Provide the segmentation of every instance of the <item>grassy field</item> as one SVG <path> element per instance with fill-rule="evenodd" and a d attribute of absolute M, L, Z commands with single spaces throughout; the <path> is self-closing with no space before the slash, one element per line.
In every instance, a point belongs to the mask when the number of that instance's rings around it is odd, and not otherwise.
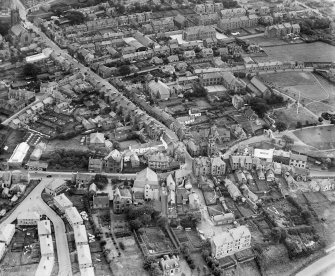
<path fill-rule="evenodd" d="M 328 111 L 331 112 L 335 112 L 335 86 L 320 76 L 309 72 L 281 72 L 283 73 L 269 74 L 262 75 L 262 79 L 268 84 L 273 85 L 277 87 L 284 93 L 293 98 L 297 100 L 299 99 L 299 92 L 300 94 L 300 102 L 319 117 L 322 112 Z"/>
<path fill-rule="evenodd" d="M 287 61 L 316 61 L 320 62 L 335 61 L 335 47 L 325 43 L 319 42 L 313 43 L 305 43 L 288 45 L 268 47 L 264 49 L 268 56 L 269 57 L 264 57 L 254 58 L 258 61 L 274 60 Z"/>
<path fill-rule="evenodd" d="M 295 129 L 297 125 L 297 122 L 301 122 L 303 125 L 307 121 L 310 123 L 317 123 L 317 119 L 313 116 L 307 111 L 303 108 L 299 108 L 299 112 L 297 115 L 297 110 L 295 106 L 285 109 L 275 110 L 273 118 L 277 121 L 281 121 L 287 123 L 289 129 Z"/>
<path fill-rule="evenodd" d="M 308 145 L 312 146 L 321 150 L 330 149 L 334 149 L 335 147 L 335 130 L 334 126 L 320 126 L 318 127 L 308 128 L 294 131 L 293 134 L 297 137 L 303 142 Z"/>

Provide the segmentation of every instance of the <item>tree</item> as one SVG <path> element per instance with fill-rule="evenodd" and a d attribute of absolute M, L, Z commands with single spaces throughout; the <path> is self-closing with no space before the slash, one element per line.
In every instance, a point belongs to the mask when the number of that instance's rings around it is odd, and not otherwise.
<path fill-rule="evenodd" d="M 136 220 L 131 220 L 129 223 L 130 228 L 133 232 L 135 229 L 135 231 L 140 229 L 142 226 L 142 224 L 140 220 L 138 219 L 134 219 Z"/>
<path fill-rule="evenodd" d="M 40 71 L 40 69 L 34 64 L 28 63 L 24 65 L 23 70 L 23 74 L 27 77 L 31 77 L 36 78 Z"/>
<path fill-rule="evenodd" d="M 7 35 L 10 28 L 10 25 L 7 23 L 1 23 L 0 26 L 0 35 L 5 36 Z"/>
<path fill-rule="evenodd" d="M 206 249 L 204 250 L 202 250 L 202 255 L 205 260 L 209 255 L 210 257 L 210 252 Z"/>
<path fill-rule="evenodd" d="M 123 242 L 121 242 L 123 241 L 119 242 L 119 247 L 122 249 L 120 250 L 125 250 L 125 246 Z"/>
<path fill-rule="evenodd" d="M 94 180 L 94 182 L 99 190 L 105 189 L 103 188 L 108 184 L 108 180 L 106 176 L 101 174 L 96 174 Z"/>
<path fill-rule="evenodd" d="M 151 266 L 151 275 L 154 276 L 163 276 L 163 272 L 162 271 L 157 263 L 152 263 Z"/>
<path fill-rule="evenodd" d="M 131 71 L 129 66 L 127 65 L 122 65 L 119 69 L 119 73 L 122 75 L 129 75 Z"/>
<path fill-rule="evenodd" d="M 143 214 L 140 218 L 141 223 L 146 226 L 151 222 L 151 216 L 147 214 Z"/>
<path fill-rule="evenodd" d="M 151 266 L 154 262 L 155 264 L 155 258 L 153 257 L 148 256 L 150 257 L 146 257 L 144 261 L 143 268 L 146 270 L 150 270 L 151 268 Z"/>
<path fill-rule="evenodd" d="M 160 217 L 157 221 L 157 225 L 161 228 L 166 228 L 168 224 L 168 219 L 165 217 Z"/>
<path fill-rule="evenodd" d="M 279 132 L 285 131 L 287 128 L 287 127 L 286 123 L 279 121 L 280 122 L 276 122 L 276 127 Z"/>
<path fill-rule="evenodd" d="M 323 118 L 321 117 L 319 117 L 318 120 L 321 124 L 323 122 Z"/>
<path fill-rule="evenodd" d="M 311 216 L 311 213 L 307 210 L 303 210 L 301 213 L 301 215 L 306 222 Z"/>
<path fill-rule="evenodd" d="M 183 255 L 187 255 L 187 257 L 190 253 L 190 250 L 188 245 L 184 244 L 181 246 L 181 252 Z"/>
<path fill-rule="evenodd" d="M 65 16 L 70 22 L 70 24 L 72 24 L 76 25 L 81 24 L 85 21 L 85 15 L 79 11 L 71 10 Z"/>

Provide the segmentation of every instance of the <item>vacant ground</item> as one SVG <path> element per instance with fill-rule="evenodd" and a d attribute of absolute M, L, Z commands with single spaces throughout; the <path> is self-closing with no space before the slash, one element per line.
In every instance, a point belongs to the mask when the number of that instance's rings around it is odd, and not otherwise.
<path fill-rule="evenodd" d="M 297 109 L 294 105 L 292 107 L 284 109 L 277 110 L 274 112 L 274 116 L 272 116 L 276 121 L 280 121 L 285 122 L 288 126 L 289 129 L 295 129 L 297 125 L 297 122 L 301 122 L 304 125 L 307 120 L 310 124 L 318 122 L 316 117 L 314 116 L 304 108 L 299 108 L 299 112 L 297 115 Z"/>
<path fill-rule="evenodd" d="M 268 47 L 264 48 L 265 51 L 268 55 L 268 57 L 262 58 L 264 57 L 254 58 L 258 61 L 280 60 L 281 61 L 313 61 L 324 62 L 335 61 L 335 47 L 325 43 L 319 42 L 311 43 L 294 44 L 279 46 Z"/>
<path fill-rule="evenodd" d="M 314 147 L 321 150 L 330 149 L 334 149 L 335 147 L 335 130 L 334 126 L 320 126 L 316 127 L 312 127 L 294 131 L 293 134 L 306 144 Z"/>
<path fill-rule="evenodd" d="M 65 140 L 61 140 L 57 139 L 49 141 L 45 152 L 54 152 L 54 151 L 63 149 L 66 150 L 83 151 L 87 151 L 88 149 L 89 148 L 85 145 L 81 145 L 80 141 L 82 137 L 81 135 L 71 139 Z"/>
<path fill-rule="evenodd" d="M 114 276 L 131 276 L 135 275 L 142 276 L 146 276 L 149 274 L 143 268 L 143 260 L 144 262 L 143 256 L 133 236 L 129 236 L 131 237 L 126 237 L 121 239 L 117 239 L 118 242 L 122 241 L 125 247 L 125 250 L 123 250 L 121 256 L 114 259 L 111 263 L 112 270 Z"/>

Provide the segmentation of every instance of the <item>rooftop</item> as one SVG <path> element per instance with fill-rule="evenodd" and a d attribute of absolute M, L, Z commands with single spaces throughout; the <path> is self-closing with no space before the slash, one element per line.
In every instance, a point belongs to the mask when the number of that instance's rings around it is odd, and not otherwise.
<path fill-rule="evenodd" d="M 65 207 L 69 207 L 73 205 L 73 203 L 68 199 L 64 193 L 63 193 L 61 194 L 60 194 L 54 197 L 54 201 L 58 203 L 60 206 L 64 208 Z"/>
<path fill-rule="evenodd" d="M 51 227 L 50 220 L 41 220 L 43 221 L 39 221 L 37 225 L 38 229 L 38 234 L 39 236 L 44 235 L 51 235 Z"/>
<path fill-rule="evenodd" d="M 80 243 L 88 243 L 88 241 L 86 229 L 85 225 L 76 225 L 73 227 L 74 233 L 75 241 L 77 244 Z"/>
<path fill-rule="evenodd" d="M 65 215 L 66 213 L 67 218 L 69 218 L 73 224 L 80 223 L 84 222 L 83 221 L 82 218 L 77 209 L 78 208 L 72 207 L 70 207 L 65 210 Z"/>
<path fill-rule="evenodd" d="M 87 265 L 87 264 L 91 265 L 92 263 L 91 254 L 90 250 L 89 245 L 85 244 L 86 245 L 77 245 L 77 250 L 78 260 L 79 266 L 83 265 Z"/>

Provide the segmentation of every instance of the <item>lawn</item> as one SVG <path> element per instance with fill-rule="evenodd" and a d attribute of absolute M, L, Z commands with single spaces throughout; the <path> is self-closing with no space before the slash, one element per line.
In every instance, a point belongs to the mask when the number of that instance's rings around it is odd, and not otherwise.
<path fill-rule="evenodd" d="M 289 129 L 295 129 L 297 125 L 297 122 L 301 122 L 303 125 L 308 121 L 309 124 L 317 123 L 318 122 L 316 117 L 314 116 L 304 108 L 300 107 L 299 110 L 298 115 L 296 106 L 293 106 L 288 108 L 274 111 L 274 115 L 271 117 L 273 118 L 277 121 L 281 121 L 287 123 Z"/>
<path fill-rule="evenodd" d="M 267 47 L 264 49 L 268 56 L 267 58 L 257 58 L 257 61 L 273 60 L 288 61 L 310 61 L 310 62 L 314 61 L 323 62 L 335 61 L 335 47 L 325 43 L 319 42 L 314 43 L 306 43 L 278 46 Z"/>
<path fill-rule="evenodd" d="M 270 74 L 266 74 L 262 75 L 262 79 L 268 84 L 273 85 L 279 88 L 281 92 L 297 100 L 299 99 L 299 93 L 300 95 L 300 103 L 307 107 L 310 110 L 317 115 L 320 116 L 321 113 L 326 111 L 333 112 L 335 111 L 335 89 L 334 85 L 329 82 L 319 75 L 308 72 L 282 72 L 280 73 Z"/>
<path fill-rule="evenodd" d="M 292 133 L 303 142 L 308 145 L 312 146 L 320 150 L 333 149 L 335 148 L 335 130 L 334 126 L 317 126 L 319 127 L 304 128 L 306 129 L 296 130 Z"/>

